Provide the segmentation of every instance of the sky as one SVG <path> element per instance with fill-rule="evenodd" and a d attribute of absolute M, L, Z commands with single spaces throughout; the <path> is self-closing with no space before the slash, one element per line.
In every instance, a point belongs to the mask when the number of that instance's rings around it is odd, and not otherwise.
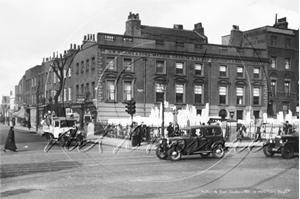
<path fill-rule="evenodd" d="M 272 26 L 275 22 L 275 15 L 277 14 L 279 18 L 287 17 L 290 29 L 299 29 L 299 0 L 293 0 L 180 0 L 0 0 L 0 96 L 5 96 L 9 95 L 11 91 L 15 92 L 15 87 L 29 68 L 42 64 L 43 58 L 52 56 L 54 52 L 62 53 L 70 48 L 70 43 L 74 44 L 81 45 L 84 35 L 91 34 L 97 34 L 98 32 L 118 34 L 124 34 L 125 30 L 125 23 L 130 12 L 139 14 L 142 25 L 173 28 L 173 24 L 182 24 L 184 29 L 191 30 L 194 28 L 194 24 L 201 22 L 209 43 L 214 44 L 221 44 L 221 37 L 230 34 L 233 25 L 238 25 L 241 31 L 257 28 L 268 25 Z"/>

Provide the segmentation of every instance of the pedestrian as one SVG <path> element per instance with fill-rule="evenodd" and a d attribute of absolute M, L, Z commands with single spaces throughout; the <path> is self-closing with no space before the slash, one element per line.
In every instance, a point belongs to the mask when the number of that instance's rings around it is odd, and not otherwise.
<path fill-rule="evenodd" d="M 278 135 L 281 135 L 282 133 L 281 128 L 279 126 Z"/>
<path fill-rule="evenodd" d="M 138 146 L 141 146 L 141 143 L 143 139 L 144 131 L 145 127 L 144 126 L 144 122 L 140 122 L 142 123 L 137 127 L 137 142 Z"/>
<path fill-rule="evenodd" d="M 10 126 L 10 119 L 11 118 L 7 117 L 7 125 Z"/>
<path fill-rule="evenodd" d="M 5 144 L 4 149 L 3 151 L 6 152 L 6 150 L 11 150 L 15 152 L 17 152 L 16 150 L 17 148 L 15 142 L 14 130 L 12 129 L 15 127 L 11 126 L 9 131 L 8 134 Z"/>
<path fill-rule="evenodd" d="M 15 126 L 15 121 L 16 121 L 14 117 L 13 116 L 11 122 L 12 120 L 12 126 Z"/>
<path fill-rule="evenodd" d="M 255 134 L 255 141 L 259 141 L 258 140 L 262 141 L 261 134 L 260 127 L 257 127 L 257 130 Z"/>
<path fill-rule="evenodd" d="M 179 126 L 176 122 L 173 135 L 176 136 L 180 136 L 181 135 L 179 127 Z"/>
<path fill-rule="evenodd" d="M 31 124 L 29 120 L 28 121 L 28 127 L 29 131 L 31 128 Z"/>
<path fill-rule="evenodd" d="M 285 124 L 284 122 L 284 131 L 285 135 L 288 135 L 289 133 L 289 129 L 293 128 L 292 127 L 287 120 Z"/>
<path fill-rule="evenodd" d="M 243 126 L 240 126 L 237 132 L 236 139 L 238 141 L 242 142 L 243 136 Z"/>
<path fill-rule="evenodd" d="M 168 137 L 171 137 L 174 131 L 174 128 L 172 122 L 169 122 L 169 126 L 167 127 Z"/>

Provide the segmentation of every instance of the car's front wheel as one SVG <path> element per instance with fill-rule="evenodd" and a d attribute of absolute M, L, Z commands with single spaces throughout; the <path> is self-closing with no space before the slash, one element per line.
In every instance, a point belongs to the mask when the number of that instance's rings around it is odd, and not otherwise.
<path fill-rule="evenodd" d="M 294 147 L 290 144 L 285 145 L 283 148 L 282 146 L 281 153 L 283 158 L 288 159 L 292 158 L 294 154 Z"/>
<path fill-rule="evenodd" d="M 168 157 L 169 157 L 171 161 L 176 161 L 180 160 L 181 156 L 180 150 L 177 150 L 172 148 L 168 150 Z"/>
<path fill-rule="evenodd" d="M 160 159 L 166 159 L 167 158 L 167 154 L 162 152 L 158 146 L 156 149 L 156 156 Z"/>
<path fill-rule="evenodd" d="M 266 156 L 266 157 L 270 157 L 274 156 L 275 153 L 272 151 L 272 147 L 269 143 L 268 145 L 264 146 L 263 151 Z"/>
<path fill-rule="evenodd" d="M 220 144 L 215 147 L 214 148 L 212 152 L 213 157 L 218 158 L 223 158 L 225 154 L 225 151 L 222 145 Z"/>

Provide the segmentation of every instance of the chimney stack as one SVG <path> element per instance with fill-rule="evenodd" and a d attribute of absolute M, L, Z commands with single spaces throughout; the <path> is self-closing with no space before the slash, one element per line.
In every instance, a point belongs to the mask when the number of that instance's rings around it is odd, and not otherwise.
<path fill-rule="evenodd" d="M 276 16 L 276 22 L 273 26 L 273 27 L 285 29 L 288 29 L 288 22 L 286 21 L 286 17 L 282 18 L 281 18 L 277 20 L 277 13 Z"/>
<path fill-rule="evenodd" d="M 242 31 L 239 30 L 239 26 L 235 25 L 233 25 L 233 30 L 232 28 L 230 37 L 229 41 L 229 44 L 236 47 L 241 47 L 243 38 L 243 34 Z"/>
<path fill-rule="evenodd" d="M 202 23 L 200 22 L 196 24 L 194 24 L 194 30 L 192 31 L 198 32 L 196 33 L 200 33 L 199 34 L 204 36 L 204 28 L 202 27 Z"/>

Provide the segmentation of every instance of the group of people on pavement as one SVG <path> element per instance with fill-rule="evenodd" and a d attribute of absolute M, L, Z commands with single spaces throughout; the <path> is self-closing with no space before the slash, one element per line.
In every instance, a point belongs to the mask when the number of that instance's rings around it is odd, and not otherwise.
<path fill-rule="evenodd" d="M 176 122 L 174 127 L 172 122 L 169 122 L 169 126 L 167 127 L 168 137 L 171 137 L 180 136 L 181 134 L 179 127 L 179 126 Z"/>

